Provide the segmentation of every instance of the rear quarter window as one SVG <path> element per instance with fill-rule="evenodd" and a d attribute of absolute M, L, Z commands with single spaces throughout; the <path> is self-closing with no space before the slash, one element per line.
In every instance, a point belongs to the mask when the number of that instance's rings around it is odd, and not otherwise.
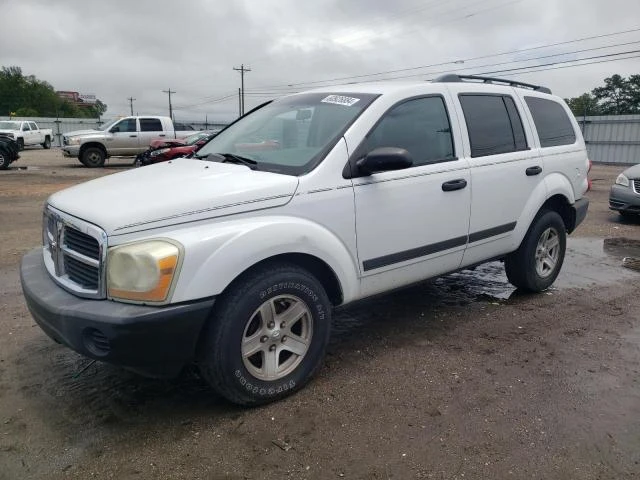
<path fill-rule="evenodd" d="M 525 100 L 533 118 L 542 148 L 574 144 L 576 141 L 576 135 L 572 124 L 563 106 L 557 102 L 552 100 L 536 97 L 532 97 L 526 96 Z"/>

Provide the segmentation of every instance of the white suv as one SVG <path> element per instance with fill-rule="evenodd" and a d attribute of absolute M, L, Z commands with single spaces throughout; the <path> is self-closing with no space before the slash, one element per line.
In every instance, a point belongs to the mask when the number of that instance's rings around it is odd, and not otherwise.
<path fill-rule="evenodd" d="M 32 314 L 47 334 L 82 354 L 154 376 L 174 376 L 187 364 L 195 361 L 212 387 L 229 400 L 243 405 L 267 403 L 301 388 L 320 367 L 329 337 L 332 307 L 495 259 L 504 259 L 508 279 L 523 290 L 540 291 L 552 285 L 563 263 L 567 235 L 585 218 L 588 160 L 580 130 L 567 105 L 545 88 L 505 80 L 449 75 L 433 82 L 347 85 L 292 95 L 263 105 L 235 122 L 202 148 L 197 159 L 181 159 L 100 178 L 54 194 L 48 200 L 44 214 L 44 248 L 25 255 L 21 269 L 24 294 Z"/>

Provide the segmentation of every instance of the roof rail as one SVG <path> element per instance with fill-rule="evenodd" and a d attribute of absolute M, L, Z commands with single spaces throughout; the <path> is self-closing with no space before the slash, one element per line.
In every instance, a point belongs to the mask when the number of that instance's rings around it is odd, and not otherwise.
<path fill-rule="evenodd" d="M 552 93 L 550 89 L 546 87 L 529 84 L 512 80 L 480 76 L 472 75 L 445 74 L 435 79 L 434 82 L 453 83 L 457 83 L 467 81 L 481 81 L 482 83 L 499 84 L 504 84 L 515 87 L 526 88 L 543 93 L 551 94 Z"/>

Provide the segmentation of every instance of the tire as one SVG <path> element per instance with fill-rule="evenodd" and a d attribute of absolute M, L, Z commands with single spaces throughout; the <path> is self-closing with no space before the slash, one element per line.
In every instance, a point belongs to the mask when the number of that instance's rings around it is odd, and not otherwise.
<path fill-rule="evenodd" d="M 45 140 L 42 144 L 42 147 L 45 149 L 50 149 L 51 147 L 51 140 L 49 136 L 47 136 L 46 135 Z"/>
<path fill-rule="evenodd" d="M 8 154 L 4 149 L 0 148 L 0 170 L 4 170 L 8 169 L 11 162 Z"/>
<path fill-rule="evenodd" d="M 627 220 L 632 219 L 637 216 L 636 215 L 636 214 L 626 211 L 619 211 L 619 214 L 622 219 Z"/>
<path fill-rule="evenodd" d="M 20 151 L 24 150 L 24 139 L 22 138 L 18 138 L 17 141 L 18 146 L 18 150 Z"/>
<path fill-rule="evenodd" d="M 550 287 L 558 276 L 564 260 L 566 248 L 566 227 L 560 215 L 556 211 L 542 210 L 533 221 L 519 248 L 505 259 L 505 269 L 509 282 L 523 291 L 534 292 L 540 292 Z"/>
<path fill-rule="evenodd" d="M 96 147 L 87 147 L 82 153 L 81 158 L 81 162 L 86 166 L 90 168 L 95 168 L 104 166 L 106 155 L 104 151 L 100 148 Z"/>
<path fill-rule="evenodd" d="M 331 305 L 323 286 L 309 273 L 293 264 L 268 264 L 241 277 L 221 297 L 202 335 L 199 347 L 198 362 L 201 374 L 214 390 L 231 402 L 245 406 L 265 404 L 285 397 L 300 389 L 308 382 L 321 366 L 329 339 L 331 319 Z M 293 323 L 287 323 L 286 314 L 295 315 Z"/>

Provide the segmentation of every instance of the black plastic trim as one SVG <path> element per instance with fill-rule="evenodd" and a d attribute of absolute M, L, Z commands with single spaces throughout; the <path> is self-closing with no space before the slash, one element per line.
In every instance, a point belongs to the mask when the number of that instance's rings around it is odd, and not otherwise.
<path fill-rule="evenodd" d="M 460 236 L 452 239 L 407 250 L 364 261 L 363 266 L 364 271 L 380 268 L 386 266 L 429 255 L 464 245 L 467 243 L 467 236 Z"/>
<path fill-rule="evenodd" d="M 473 233 L 469 235 L 469 243 L 473 243 L 482 240 L 495 236 L 497 236 L 514 230 L 516 226 L 517 222 L 513 222 L 506 224 Z"/>
<path fill-rule="evenodd" d="M 363 270 L 367 271 L 429 255 L 464 245 L 468 243 L 472 243 L 509 232 L 515 229 L 517 221 L 477 232 L 467 236 L 462 236 L 440 242 L 419 247 L 363 261 Z"/>

